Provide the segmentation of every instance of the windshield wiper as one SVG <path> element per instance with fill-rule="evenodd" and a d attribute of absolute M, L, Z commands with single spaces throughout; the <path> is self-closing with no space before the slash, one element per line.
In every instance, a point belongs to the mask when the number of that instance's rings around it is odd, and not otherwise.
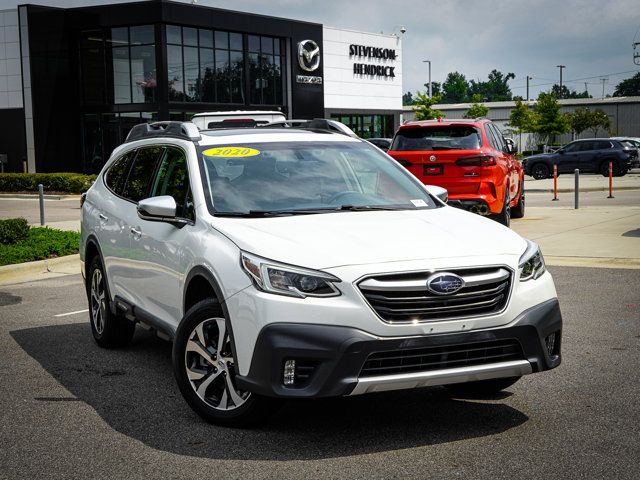
<path fill-rule="evenodd" d="M 404 208 L 389 206 L 363 205 L 365 206 L 344 205 L 340 205 L 342 206 L 335 208 L 335 210 L 346 211 L 373 211 L 377 210 L 386 211 L 391 211 L 402 210 L 406 208 Z"/>
<path fill-rule="evenodd" d="M 302 209 L 300 210 L 250 210 L 246 212 L 238 212 L 230 211 L 232 212 L 218 211 L 214 212 L 214 216 L 229 217 L 254 218 L 299 215 L 305 215 L 319 213 L 325 213 L 336 209 L 312 209 L 306 210 Z"/>
<path fill-rule="evenodd" d="M 439 146 L 434 146 L 433 145 L 432 150 L 453 150 L 457 148 L 455 147 L 449 146 L 445 146 L 441 145 Z"/>

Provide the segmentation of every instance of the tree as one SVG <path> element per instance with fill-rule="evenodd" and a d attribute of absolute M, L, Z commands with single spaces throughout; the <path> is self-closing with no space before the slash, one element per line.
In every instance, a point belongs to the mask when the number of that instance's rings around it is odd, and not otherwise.
<path fill-rule="evenodd" d="M 426 93 L 417 92 L 413 110 L 416 116 L 416 120 L 427 120 L 439 118 L 443 118 L 445 115 L 439 110 L 432 108 L 434 104 L 438 104 L 441 100 L 440 96 L 432 96 L 430 99 Z"/>
<path fill-rule="evenodd" d="M 566 116 L 560 113 L 560 105 L 554 95 L 550 93 L 541 92 L 536 103 L 533 108 L 531 127 L 532 131 L 539 134 L 543 138 L 548 141 L 552 140 L 554 136 L 566 133 L 570 130 L 570 125 Z"/>
<path fill-rule="evenodd" d="M 508 125 L 516 129 L 519 136 L 519 147 L 521 151 L 524 150 L 522 142 L 522 133 L 525 132 L 531 131 L 532 117 L 528 104 L 523 103 L 522 98 L 516 98 L 515 105 L 510 114 Z"/>
<path fill-rule="evenodd" d="M 593 117 L 593 113 L 587 108 L 579 107 L 572 113 L 567 113 L 565 114 L 568 120 L 571 129 L 574 136 L 580 135 L 584 131 L 588 129 L 592 126 L 594 120 Z"/>
<path fill-rule="evenodd" d="M 441 97 L 442 91 L 442 84 L 439 82 L 433 82 L 432 80 L 431 85 L 431 92 L 432 96 L 435 95 L 440 95 Z M 429 87 L 428 83 L 425 83 L 424 86 L 427 92 L 428 92 L 428 87 Z"/>
<path fill-rule="evenodd" d="M 592 121 L 590 127 L 592 129 L 594 137 L 598 137 L 599 130 L 602 128 L 608 133 L 611 127 L 609 118 L 607 114 L 602 110 L 598 109 L 592 113 Z"/>
<path fill-rule="evenodd" d="M 482 105 L 480 95 L 474 95 L 472 100 L 473 102 L 471 106 L 468 111 L 464 114 L 464 118 L 471 119 L 482 117 L 486 117 L 490 109 L 483 104 Z"/>
<path fill-rule="evenodd" d="M 640 71 L 630 78 L 626 79 L 622 81 L 617 85 L 613 94 L 614 97 L 625 96 L 636 96 L 640 95 Z"/>
<path fill-rule="evenodd" d="M 567 86 L 563 85 L 561 89 L 558 84 L 554 84 L 551 90 L 551 92 L 556 98 L 561 99 L 587 98 L 592 98 L 586 90 L 580 93 L 579 93 L 574 90 L 569 90 Z"/>
<path fill-rule="evenodd" d="M 416 102 L 415 101 L 411 92 L 409 91 L 404 94 L 403 93 L 402 102 L 403 106 L 408 106 L 412 105 Z"/>
<path fill-rule="evenodd" d="M 468 100 L 469 85 L 464 75 L 458 72 L 450 72 L 442 85 L 442 103 L 461 103 Z"/>
<path fill-rule="evenodd" d="M 472 80 L 469 83 L 469 91 L 471 95 L 475 94 L 479 94 L 484 101 L 507 101 L 512 99 L 512 93 L 508 85 L 508 81 L 515 78 L 515 73 L 510 73 L 504 74 L 494 68 L 488 75 L 488 81 Z"/>

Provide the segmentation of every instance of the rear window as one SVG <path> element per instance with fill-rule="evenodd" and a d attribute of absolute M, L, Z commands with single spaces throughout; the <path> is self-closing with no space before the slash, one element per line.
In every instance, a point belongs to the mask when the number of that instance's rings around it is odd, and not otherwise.
<path fill-rule="evenodd" d="M 481 145 L 481 135 L 478 129 L 468 126 L 433 126 L 435 127 L 413 128 L 407 128 L 399 130 L 394 138 L 391 150 L 398 151 L 418 151 L 441 150 L 460 150 L 479 149 Z"/>

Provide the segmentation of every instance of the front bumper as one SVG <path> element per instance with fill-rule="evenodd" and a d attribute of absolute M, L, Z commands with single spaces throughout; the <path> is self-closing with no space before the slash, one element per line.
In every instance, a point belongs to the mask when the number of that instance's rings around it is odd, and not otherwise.
<path fill-rule="evenodd" d="M 249 371 L 246 376 L 236 376 L 237 387 L 262 395 L 293 398 L 324 397 L 350 395 L 386 390 L 402 389 L 523 375 L 555 368 L 561 363 L 560 349 L 562 322 L 558 301 L 554 298 L 522 312 L 514 321 L 503 327 L 459 333 L 391 338 L 378 337 L 354 328 L 329 325 L 280 323 L 268 325 L 260 332 Z M 435 347 L 457 346 L 477 342 L 487 342 L 516 339 L 522 350 L 521 358 L 501 362 L 472 365 L 462 367 L 378 376 L 361 377 L 361 371 L 370 354 L 377 352 L 399 351 Z M 283 384 L 283 370 L 285 361 L 293 359 L 306 370 L 306 381 L 299 386 L 288 387 Z M 553 355 L 549 355 L 544 339 L 552 333 L 556 333 L 556 344 Z"/>

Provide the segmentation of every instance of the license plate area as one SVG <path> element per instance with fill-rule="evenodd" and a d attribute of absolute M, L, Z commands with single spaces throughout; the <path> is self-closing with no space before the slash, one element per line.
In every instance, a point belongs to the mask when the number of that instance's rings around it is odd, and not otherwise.
<path fill-rule="evenodd" d="M 423 166 L 423 175 L 426 176 L 432 176 L 443 175 L 444 171 L 444 165 L 440 164 L 426 164 L 424 165 Z"/>

